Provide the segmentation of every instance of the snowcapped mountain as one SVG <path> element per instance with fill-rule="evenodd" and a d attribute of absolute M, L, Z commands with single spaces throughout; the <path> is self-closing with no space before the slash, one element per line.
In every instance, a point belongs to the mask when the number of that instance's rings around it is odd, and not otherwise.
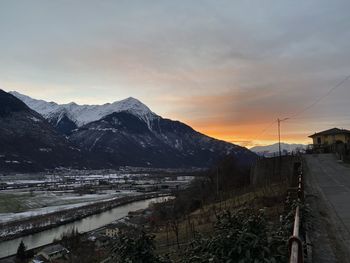
<path fill-rule="evenodd" d="M 109 104 L 99 105 L 79 105 L 72 103 L 60 105 L 56 103 L 33 99 L 29 97 L 15 92 L 11 93 L 20 99 L 32 109 L 36 111 L 49 121 L 56 130 L 67 136 L 68 140 L 85 152 L 99 160 L 104 160 L 108 166 L 141 166 L 174 168 L 179 167 L 209 167 L 225 156 L 232 155 L 243 165 L 248 165 L 256 159 L 256 154 L 243 147 L 209 137 L 196 131 L 184 123 L 163 118 L 154 113 L 145 105 L 136 99 L 130 98 Z"/>
<path fill-rule="evenodd" d="M 51 124 L 64 133 L 68 134 L 77 127 L 80 127 L 86 124 L 100 119 L 115 112 L 128 112 L 136 116 L 145 122 L 150 128 L 150 121 L 159 117 L 154 113 L 145 105 L 138 100 L 132 97 L 119 101 L 102 105 L 79 105 L 73 102 L 66 104 L 58 104 L 54 102 L 46 102 L 48 101 L 34 99 L 30 97 L 19 93 L 15 91 L 10 92 L 10 93 L 20 99 L 28 106 L 40 114 L 50 122 Z"/>
<path fill-rule="evenodd" d="M 274 144 L 265 146 L 256 146 L 249 149 L 261 156 L 270 157 L 275 156 L 279 154 L 279 144 L 277 143 Z M 293 144 L 281 143 L 281 151 L 283 155 L 302 150 L 305 150 L 307 146 L 308 145 L 298 144 Z"/>
<path fill-rule="evenodd" d="M 55 168 L 60 166 L 73 167 L 80 167 L 84 166 L 88 167 L 87 155 L 75 146 L 64 136 L 56 131 L 40 114 L 32 110 L 21 101 L 12 95 L 0 89 L 0 171 L 32 171 L 41 170 L 45 168 Z"/>

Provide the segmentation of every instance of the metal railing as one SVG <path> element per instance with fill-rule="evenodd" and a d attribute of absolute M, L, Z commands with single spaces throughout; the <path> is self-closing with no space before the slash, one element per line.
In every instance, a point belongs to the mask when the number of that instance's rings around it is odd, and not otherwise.
<path fill-rule="evenodd" d="M 293 230 L 293 234 L 289 239 L 289 244 L 290 258 L 289 262 L 292 263 L 303 263 L 304 261 L 303 249 L 303 245 L 302 241 L 300 237 L 300 209 L 299 204 L 296 208 L 295 215 Z M 298 177 L 298 190 L 297 188 L 298 199 L 301 200 L 303 199 L 303 195 L 304 193 L 303 188 L 302 177 L 302 173 L 301 171 Z"/>

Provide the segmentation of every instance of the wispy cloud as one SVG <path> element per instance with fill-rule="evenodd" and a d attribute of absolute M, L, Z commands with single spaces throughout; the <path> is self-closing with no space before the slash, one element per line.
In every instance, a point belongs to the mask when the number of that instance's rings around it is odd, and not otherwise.
<path fill-rule="evenodd" d="M 257 137 L 253 143 L 272 141 L 275 137 L 275 130 L 271 129 L 261 136 L 257 136 L 266 124 L 279 117 L 288 116 L 309 104 L 350 72 L 350 53 L 347 48 L 350 38 L 348 12 L 350 5 L 348 1 L 330 1 L 323 0 L 301 1 L 203 1 L 199 4 L 195 1 L 65 1 L 53 2 L 36 0 L 25 2 L 10 1 L 2 4 L 0 11 L 0 85 L 7 90 L 14 89 L 35 97 L 61 102 L 96 103 L 105 103 L 131 96 L 139 98 L 161 115 L 182 120 L 203 132 L 216 137 L 245 144 Z M 350 93 L 347 85 L 330 96 L 298 119 L 284 124 L 284 135 L 286 140 L 307 141 L 307 133 L 332 126 L 350 126 L 345 114 Z"/>

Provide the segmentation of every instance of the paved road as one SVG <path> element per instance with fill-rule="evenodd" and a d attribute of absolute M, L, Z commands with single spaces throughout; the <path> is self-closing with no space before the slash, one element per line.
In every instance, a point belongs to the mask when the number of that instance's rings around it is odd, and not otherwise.
<path fill-rule="evenodd" d="M 311 232 L 311 238 L 313 242 L 314 258 L 313 262 L 350 262 L 350 165 L 344 164 L 338 161 L 334 155 L 330 154 L 322 154 L 318 155 L 305 155 L 306 167 L 307 172 L 306 175 L 306 184 L 307 202 L 311 205 L 313 217 L 312 219 L 314 228 Z"/>

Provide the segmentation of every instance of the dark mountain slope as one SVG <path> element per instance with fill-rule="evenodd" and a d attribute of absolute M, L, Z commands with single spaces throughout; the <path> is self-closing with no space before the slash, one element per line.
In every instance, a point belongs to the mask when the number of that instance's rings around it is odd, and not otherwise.
<path fill-rule="evenodd" d="M 62 115 L 64 116 L 56 116 L 49 119 L 47 119 L 52 126 L 59 132 L 65 135 L 70 135 L 74 129 L 75 130 L 77 127 L 77 125 L 65 114 Z"/>
<path fill-rule="evenodd" d="M 73 167 L 82 167 L 89 164 L 82 155 L 80 150 L 76 148 L 63 136 L 55 131 L 51 125 L 40 115 L 26 106 L 24 103 L 12 95 L 0 90 L 0 171 L 32 171 L 41 170 L 47 168 L 55 168 L 60 166 Z"/>
<path fill-rule="evenodd" d="M 132 114 L 127 112 L 120 112 L 118 113 L 113 113 L 97 121 L 88 124 L 78 129 L 70 135 L 70 140 L 82 148 L 103 158 L 116 165 L 142 166 L 163 167 L 208 167 L 214 164 L 218 160 L 228 154 L 234 154 L 242 165 L 249 164 L 256 158 L 255 154 L 244 148 L 229 143 L 214 139 L 197 132 L 190 127 L 180 122 L 161 118 L 159 117 L 152 120 L 149 125 Z"/>
<path fill-rule="evenodd" d="M 15 97 L 8 93 L 7 93 L 0 89 L 0 117 L 5 117 L 13 113 L 28 110 L 28 107 L 21 101 Z"/>
<path fill-rule="evenodd" d="M 180 122 L 162 118 L 137 99 L 131 97 L 123 100 L 101 105 L 79 105 L 75 103 L 61 104 L 34 99 L 16 92 L 11 93 L 20 99 L 46 119 L 57 131 L 64 135 L 69 136 L 69 140 L 83 151 L 87 152 L 96 160 L 102 160 L 101 167 L 120 166 L 181 167 L 209 167 L 225 156 L 234 155 L 241 165 L 248 165 L 256 158 L 255 154 L 245 148 L 209 137 L 194 130 L 189 126 Z"/>

